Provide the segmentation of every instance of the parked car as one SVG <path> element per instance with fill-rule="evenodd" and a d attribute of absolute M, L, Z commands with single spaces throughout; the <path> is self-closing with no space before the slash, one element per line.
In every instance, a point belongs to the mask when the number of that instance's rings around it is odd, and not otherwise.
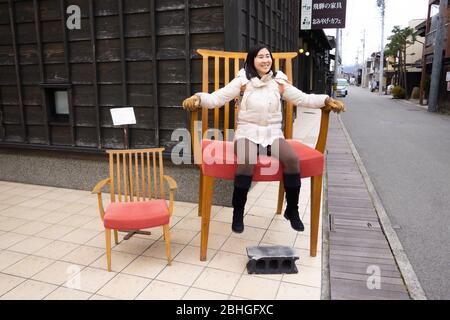
<path fill-rule="evenodd" d="M 336 93 L 336 97 L 346 97 L 348 93 L 348 88 L 349 84 L 347 80 L 343 78 L 338 78 L 337 81 Z"/>

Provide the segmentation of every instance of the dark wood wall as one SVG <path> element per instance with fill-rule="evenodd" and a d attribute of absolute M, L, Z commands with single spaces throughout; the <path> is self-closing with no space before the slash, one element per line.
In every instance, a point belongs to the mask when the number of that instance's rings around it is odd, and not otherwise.
<path fill-rule="evenodd" d="M 257 43 L 269 45 L 274 51 L 296 51 L 298 38 L 298 1 L 289 0 L 43 0 L 0 0 L 0 146 L 15 146 L 92 151 L 124 147 L 123 130 L 113 126 L 109 110 L 114 107 L 133 106 L 138 124 L 131 127 L 129 141 L 131 148 L 163 146 L 169 149 L 176 143 L 170 140 L 174 129 L 188 127 L 188 115 L 180 106 L 183 99 L 201 88 L 201 61 L 194 51 L 199 48 L 243 51 Z M 57 121 L 50 116 L 47 92 L 56 88 L 67 89 L 69 97 L 69 117 L 63 121 Z M 81 30 L 70 30 L 65 27 L 67 17 L 66 8 L 70 5 L 78 5 L 81 9 Z"/>

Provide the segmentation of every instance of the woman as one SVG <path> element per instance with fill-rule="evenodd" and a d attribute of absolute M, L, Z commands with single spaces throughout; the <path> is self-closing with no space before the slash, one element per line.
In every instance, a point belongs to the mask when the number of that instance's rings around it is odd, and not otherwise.
<path fill-rule="evenodd" d="M 244 68 L 239 72 L 237 77 L 225 87 L 211 94 L 205 93 L 198 93 L 183 101 L 183 108 L 190 111 L 200 107 L 213 108 L 217 106 L 222 106 L 240 94 L 241 87 L 245 87 L 238 115 L 236 132 L 234 142 L 238 164 L 235 176 L 232 202 L 233 208 L 233 215 L 232 230 L 237 233 L 242 233 L 244 229 L 243 217 L 248 192 L 251 186 L 255 162 L 250 160 L 255 159 L 260 148 L 266 148 L 270 155 L 278 158 L 284 167 L 283 178 L 287 204 L 284 216 L 291 224 L 292 228 L 298 231 L 304 231 L 304 226 L 299 216 L 298 204 L 301 182 L 298 156 L 290 145 L 286 142 L 282 130 L 282 106 L 281 99 L 289 101 L 298 106 L 313 108 L 326 108 L 335 112 L 345 111 L 344 104 L 325 95 L 306 94 L 291 85 L 287 77 L 283 72 L 274 70 L 273 57 L 267 46 L 259 46 L 251 49 L 248 53 Z"/>

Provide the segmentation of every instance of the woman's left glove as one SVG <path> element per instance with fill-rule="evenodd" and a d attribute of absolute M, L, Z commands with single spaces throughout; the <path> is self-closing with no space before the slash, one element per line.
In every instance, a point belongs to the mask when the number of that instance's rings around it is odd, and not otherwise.
<path fill-rule="evenodd" d="M 325 101 L 325 106 L 322 108 L 327 111 L 332 111 L 338 113 L 343 112 L 347 111 L 346 110 L 344 103 L 338 100 L 336 100 L 330 97 L 328 97 Z"/>

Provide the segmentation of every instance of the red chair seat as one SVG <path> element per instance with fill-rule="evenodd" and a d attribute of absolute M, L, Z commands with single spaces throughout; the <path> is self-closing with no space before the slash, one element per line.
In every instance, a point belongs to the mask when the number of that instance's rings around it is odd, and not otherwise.
<path fill-rule="evenodd" d="M 136 230 L 149 228 L 169 224 L 170 213 L 165 200 L 150 200 L 152 201 L 138 202 L 115 202 L 110 204 L 105 212 L 104 223 L 105 228 L 115 230 Z"/>
<path fill-rule="evenodd" d="M 234 153 L 234 146 L 233 142 L 228 142 L 202 139 L 202 144 L 202 171 L 203 175 L 228 180 L 233 180 L 237 166 L 237 159 Z M 293 147 L 299 158 L 301 178 L 304 178 L 323 175 L 324 165 L 324 157 L 322 153 L 295 140 L 286 140 Z M 278 159 L 265 156 L 259 156 L 257 162 L 253 177 L 253 181 L 281 181 L 283 169 Z M 267 170 L 272 166 L 277 170 Z"/>

